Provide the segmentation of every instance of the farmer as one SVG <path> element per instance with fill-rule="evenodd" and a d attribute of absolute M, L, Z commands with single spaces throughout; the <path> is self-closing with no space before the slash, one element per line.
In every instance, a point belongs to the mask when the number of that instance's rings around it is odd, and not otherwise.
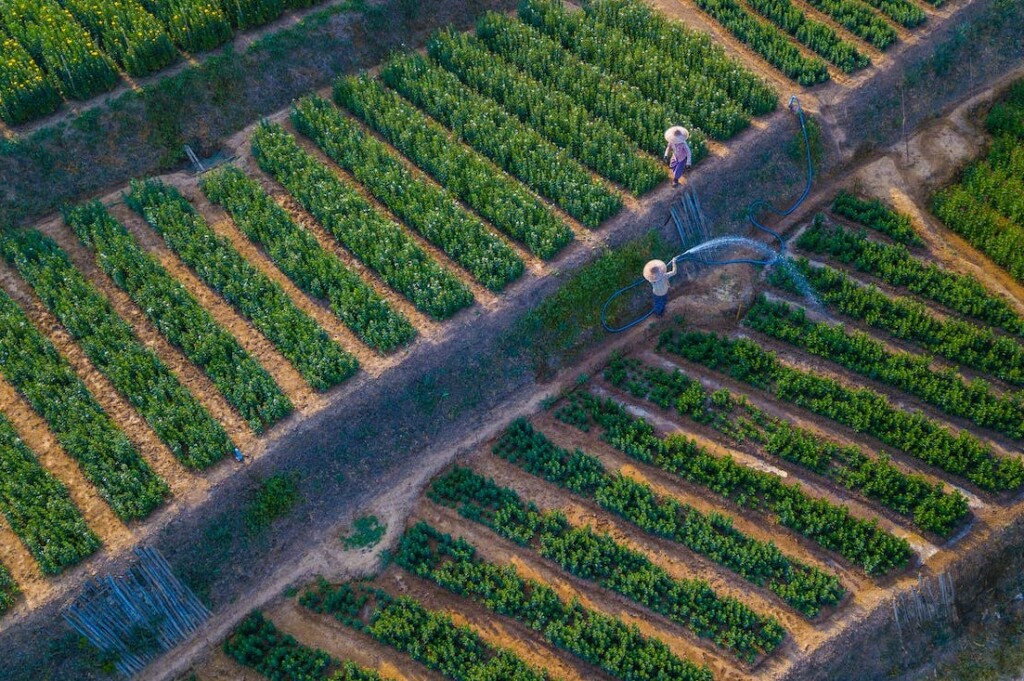
<path fill-rule="evenodd" d="M 643 275 L 646 280 L 651 283 L 654 297 L 653 313 L 659 317 L 663 316 L 667 305 L 669 284 L 669 279 L 677 274 L 675 258 L 672 262 L 670 270 L 663 261 L 655 259 L 648 262 L 644 268 Z"/>
<path fill-rule="evenodd" d="M 679 186 L 679 180 L 683 174 L 684 170 L 692 165 L 692 153 L 687 141 L 689 137 L 688 129 L 678 126 L 674 126 L 665 131 L 664 135 L 667 145 L 664 155 L 664 159 L 669 162 L 669 165 L 673 172 L 673 186 Z"/>

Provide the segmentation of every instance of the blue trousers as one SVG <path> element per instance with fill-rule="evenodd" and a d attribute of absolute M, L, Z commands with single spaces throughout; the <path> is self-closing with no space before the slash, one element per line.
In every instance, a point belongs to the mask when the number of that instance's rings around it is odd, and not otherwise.
<path fill-rule="evenodd" d="M 654 295 L 654 302 L 653 311 L 656 316 L 663 316 L 664 312 L 665 312 L 668 298 L 667 294 L 663 295 Z"/>

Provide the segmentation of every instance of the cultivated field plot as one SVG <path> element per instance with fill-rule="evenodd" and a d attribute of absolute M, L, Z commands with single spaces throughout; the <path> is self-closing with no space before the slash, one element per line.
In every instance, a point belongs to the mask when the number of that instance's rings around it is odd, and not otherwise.
<path fill-rule="evenodd" d="M 636 210 L 665 181 L 663 130 L 672 125 L 687 125 L 695 162 L 727 154 L 730 141 L 778 111 L 781 76 L 756 56 L 717 45 L 710 36 L 664 16 L 638 0 L 591 0 L 581 9 L 553 0 L 524 0 L 516 15 L 487 14 L 472 33 L 437 32 L 425 51 L 394 55 L 373 75 L 342 76 L 330 92 L 312 94 L 242 134 L 233 160 L 208 172 L 139 180 L 98 200 L 69 207 L 38 227 L 0 233 L 0 485 L 0 614 L 22 605 L 26 612 L 87 572 L 81 563 L 105 548 L 114 554 L 133 545 L 159 511 L 189 495 L 198 499 L 232 471 L 221 463 L 235 454 L 259 452 L 290 425 L 399 363 L 416 343 L 438 342 L 473 314 L 499 309 L 519 284 L 552 273 L 572 241 L 593 242 L 600 227 L 625 209 Z M 5 61 L 0 62 L 0 110 L 14 121 L 67 98 L 92 96 L 135 68 L 156 71 L 183 51 L 205 50 L 305 2 L 18 2 L 0 2 Z M 764 657 L 785 639 L 779 622 L 726 600 L 722 617 L 758 623 L 750 636 L 738 625 L 693 625 L 746 663 Z M 953 533 L 964 517 L 964 499 L 911 478 L 899 506 L 921 532 Z M 1016 488 L 1018 471 L 983 446 L 965 440 L 950 471 L 993 493 Z M 793 54 L 812 79 L 768 59 L 802 86 L 822 82 L 832 73 L 794 43 L 817 23 L 776 31 L 765 18 L 742 19 L 777 43 L 774 49 L 744 37 L 760 54 Z M 1014 400 L 970 384 L 961 389 L 973 402 L 953 413 L 1009 439 L 1016 436 Z M 828 10 L 903 37 L 935 10 L 887 3 L 879 10 L 846 0 Z M 841 598 L 842 585 L 810 565 L 783 564 L 809 581 L 791 584 L 788 576 L 767 588 L 811 601 L 792 606 L 809 615 Z M 910 548 L 876 528 L 849 519 L 849 531 L 883 542 L 882 554 L 841 552 L 869 573 L 883 573 L 911 560 Z M 868 32 L 828 28 L 841 72 L 867 65 Z M 876 491 L 872 475 L 895 475 L 849 454 L 861 488 Z M 112 27 L 132 19 L 137 39 L 116 46 Z M 978 371 L 1015 372 L 990 356 Z M 763 302 L 761 326 L 785 313 Z M 854 474 L 845 468 L 830 477 L 845 486 Z M 911 453 L 933 465 L 940 454 Z M 821 507 L 822 519 L 842 511 Z"/>
<path fill-rule="evenodd" d="M 922 608 L 948 608 L 953 601 L 951 566 L 995 536 L 1022 509 L 1024 414 L 1024 298 L 1013 295 L 975 251 L 953 259 L 938 244 L 960 241 L 898 182 L 844 189 L 791 233 L 792 268 L 771 268 L 755 285 L 738 317 L 728 276 L 708 270 L 683 288 L 668 317 L 639 330 L 593 372 L 434 478 L 415 508 L 385 570 L 372 578 L 340 583 L 319 580 L 244 621 L 198 678 L 238 676 L 241 664 L 274 679 L 701 679 L 784 678 L 880 607 L 910 627 Z M 1024 107 L 1019 84 L 987 119 L 995 139 L 989 159 L 968 171 L 961 186 L 941 192 L 934 204 L 953 231 L 975 238 L 948 208 L 947 197 L 963 191 L 1018 230 L 1024 225 L 1000 192 L 978 190 L 983 178 L 1001 171 L 1021 147 Z M 878 162 L 858 177 L 877 177 Z M 887 203 L 864 194 L 878 189 Z"/>
<path fill-rule="evenodd" d="M 3 58 L 0 62 L 0 121 L 12 126 L 56 112 L 65 101 L 89 99 L 131 80 L 148 76 L 197 53 L 211 50 L 229 41 L 235 33 L 276 21 L 284 12 L 316 5 L 321 0 L 3 0 L 0 4 L 0 41 Z"/>
<path fill-rule="evenodd" d="M 473 34 L 438 31 L 424 54 L 395 55 L 376 76 L 343 76 L 327 96 L 310 94 L 285 113 L 247 131 L 234 161 L 196 177 L 184 173 L 136 182 L 102 200 L 66 207 L 60 219 L 0 235 L 0 364 L 4 466 L 11 466 L 0 508 L 7 519 L 0 556 L 31 603 L 39 602 L 56 576 L 106 546 L 116 549 L 130 545 L 136 524 L 170 501 L 211 485 L 204 473 L 237 451 L 252 453 L 292 414 L 311 412 L 350 386 L 394 366 L 417 340 L 443 338 L 445 322 L 471 308 L 491 309 L 526 272 L 541 273 L 575 239 L 589 239 L 593 230 L 666 180 L 662 132 L 673 124 L 689 125 L 695 162 L 778 106 L 777 91 L 703 35 L 664 20 L 637 3 L 601 0 L 582 12 L 545 0 L 530 0 L 518 16 L 487 15 Z M 653 61 L 659 42 L 687 35 L 688 76 L 682 89 L 678 73 Z M 614 71 L 616 53 L 648 60 L 653 68 Z M 628 25 L 644 29 L 633 36 L 610 23 L 620 13 L 640 18 Z M 584 49 L 596 37 L 605 47 L 599 55 Z"/>

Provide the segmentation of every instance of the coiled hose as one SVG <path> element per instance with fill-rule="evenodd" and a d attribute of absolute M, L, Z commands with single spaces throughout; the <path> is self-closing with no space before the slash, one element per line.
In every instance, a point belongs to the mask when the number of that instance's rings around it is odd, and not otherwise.
<path fill-rule="evenodd" d="M 710 266 L 720 266 L 736 264 L 747 264 L 765 266 L 772 264 L 785 255 L 787 245 L 786 240 L 780 233 L 761 223 L 758 218 L 758 214 L 762 209 L 783 218 L 792 214 L 809 196 L 813 181 L 813 165 L 809 137 L 805 118 L 797 96 L 790 97 L 788 107 L 799 119 L 805 148 L 807 168 L 807 178 L 802 195 L 788 208 L 782 211 L 775 208 L 766 199 L 757 199 L 748 206 L 746 216 L 752 226 L 774 238 L 778 243 L 778 251 L 775 256 L 769 259 L 740 258 L 721 260 L 709 260 L 701 256 L 699 259 L 702 264 Z M 607 311 L 612 304 L 618 297 L 647 282 L 641 277 L 613 293 L 601 307 L 600 320 L 603 327 L 608 333 L 620 333 L 634 327 L 649 318 L 654 312 L 653 306 L 640 316 L 620 327 L 612 327 L 607 320 Z M 698 258 L 687 251 L 673 257 L 669 264 Z M 681 239 L 683 235 L 680 229 Z"/>

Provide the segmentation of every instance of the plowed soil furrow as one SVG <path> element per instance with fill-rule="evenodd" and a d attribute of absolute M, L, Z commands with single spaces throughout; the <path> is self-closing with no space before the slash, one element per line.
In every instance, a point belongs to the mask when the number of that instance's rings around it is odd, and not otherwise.
<path fill-rule="evenodd" d="M 191 293 L 219 324 L 235 337 L 246 351 L 267 370 L 298 410 L 304 411 L 317 403 L 319 398 L 314 390 L 306 383 L 298 372 L 262 334 L 221 296 L 202 282 L 194 272 L 172 252 L 159 235 L 139 215 L 124 205 L 111 207 L 111 213 L 121 221 L 136 238 L 142 247 L 159 260 L 161 265 Z"/>
<path fill-rule="evenodd" d="M 179 496 L 195 486 L 195 475 L 179 462 L 151 428 L 142 416 L 100 371 L 96 369 L 84 352 L 60 323 L 33 294 L 28 284 L 18 279 L 16 274 L 5 263 L 0 265 L 0 277 L 7 291 L 34 324 L 70 364 L 96 401 L 119 428 L 123 430 L 132 443 L 155 472 L 168 483 L 174 496 Z"/>
<path fill-rule="evenodd" d="M 490 646 L 508 649 L 532 666 L 548 670 L 551 675 L 563 681 L 615 681 L 613 677 L 597 667 L 583 661 L 567 651 L 555 647 L 545 641 L 542 635 L 528 628 L 512 618 L 494 613 L 480 605 L 456 595 L 433 583 L 417 577 L 394 566 L 390 566 L 374 580 L 375 584 L 394 596 L 409 595 L 429 609 L 446 613 L 458 624 L 472 627 Z"/>
<path fill-rule="evenodd" d="M 238 414 L 217 390 L 211 380 L 161 334 L 129 296 L 114 283 L 99 267 L 94 256 L 62 221 L 54 221 L 44 226 L 41 230 L 56 241 L 89 282 L 105 296 L 122 320 L 129 324 L 138 340 L 165 363 L 183 384 L 224 427 L 233 441 L 248 452 L 255 446 L 256 437 Z"/>
<path fill-rule="evenodd" d="M 484 527 L 462 518 L 454 511 L 422 501 L 410 522 L 422 519 L 438 530 L 456 537 L 461 537 L 473 544 L 481 558 L 499 565 L 513 565 L 521 576 L 549 585 L 566 601 L 577 599 L 588 608 L 620 619 L 629 624 L 635 624 L 645 636 L 661 639 L 679 658 L 705 662 L 712 666 L 718 679 L 725 674 L 734 676 L 742 674 L 749 668 L 706 639 L 700 639 L 680 625 L 615 592 L 604 589 L 593 582 L 575 577 L 554 563 L 543 558 L 533 550 L 521 548 Z"/>
<path fill-rule="evenodd" d="M 339 661 L 349 661 L 369 669 L 375 670 L 393 681 L 443 681 L 445 677 L 386 645 L 378 642 L 369 635 L 344 626 L 329 616 L 316 613 L 303 607 L 292 600 L 286 600 L 266 612 L 267 616 L 282 630 L 295 637 L 301 644 L 323 650 Z"/>

